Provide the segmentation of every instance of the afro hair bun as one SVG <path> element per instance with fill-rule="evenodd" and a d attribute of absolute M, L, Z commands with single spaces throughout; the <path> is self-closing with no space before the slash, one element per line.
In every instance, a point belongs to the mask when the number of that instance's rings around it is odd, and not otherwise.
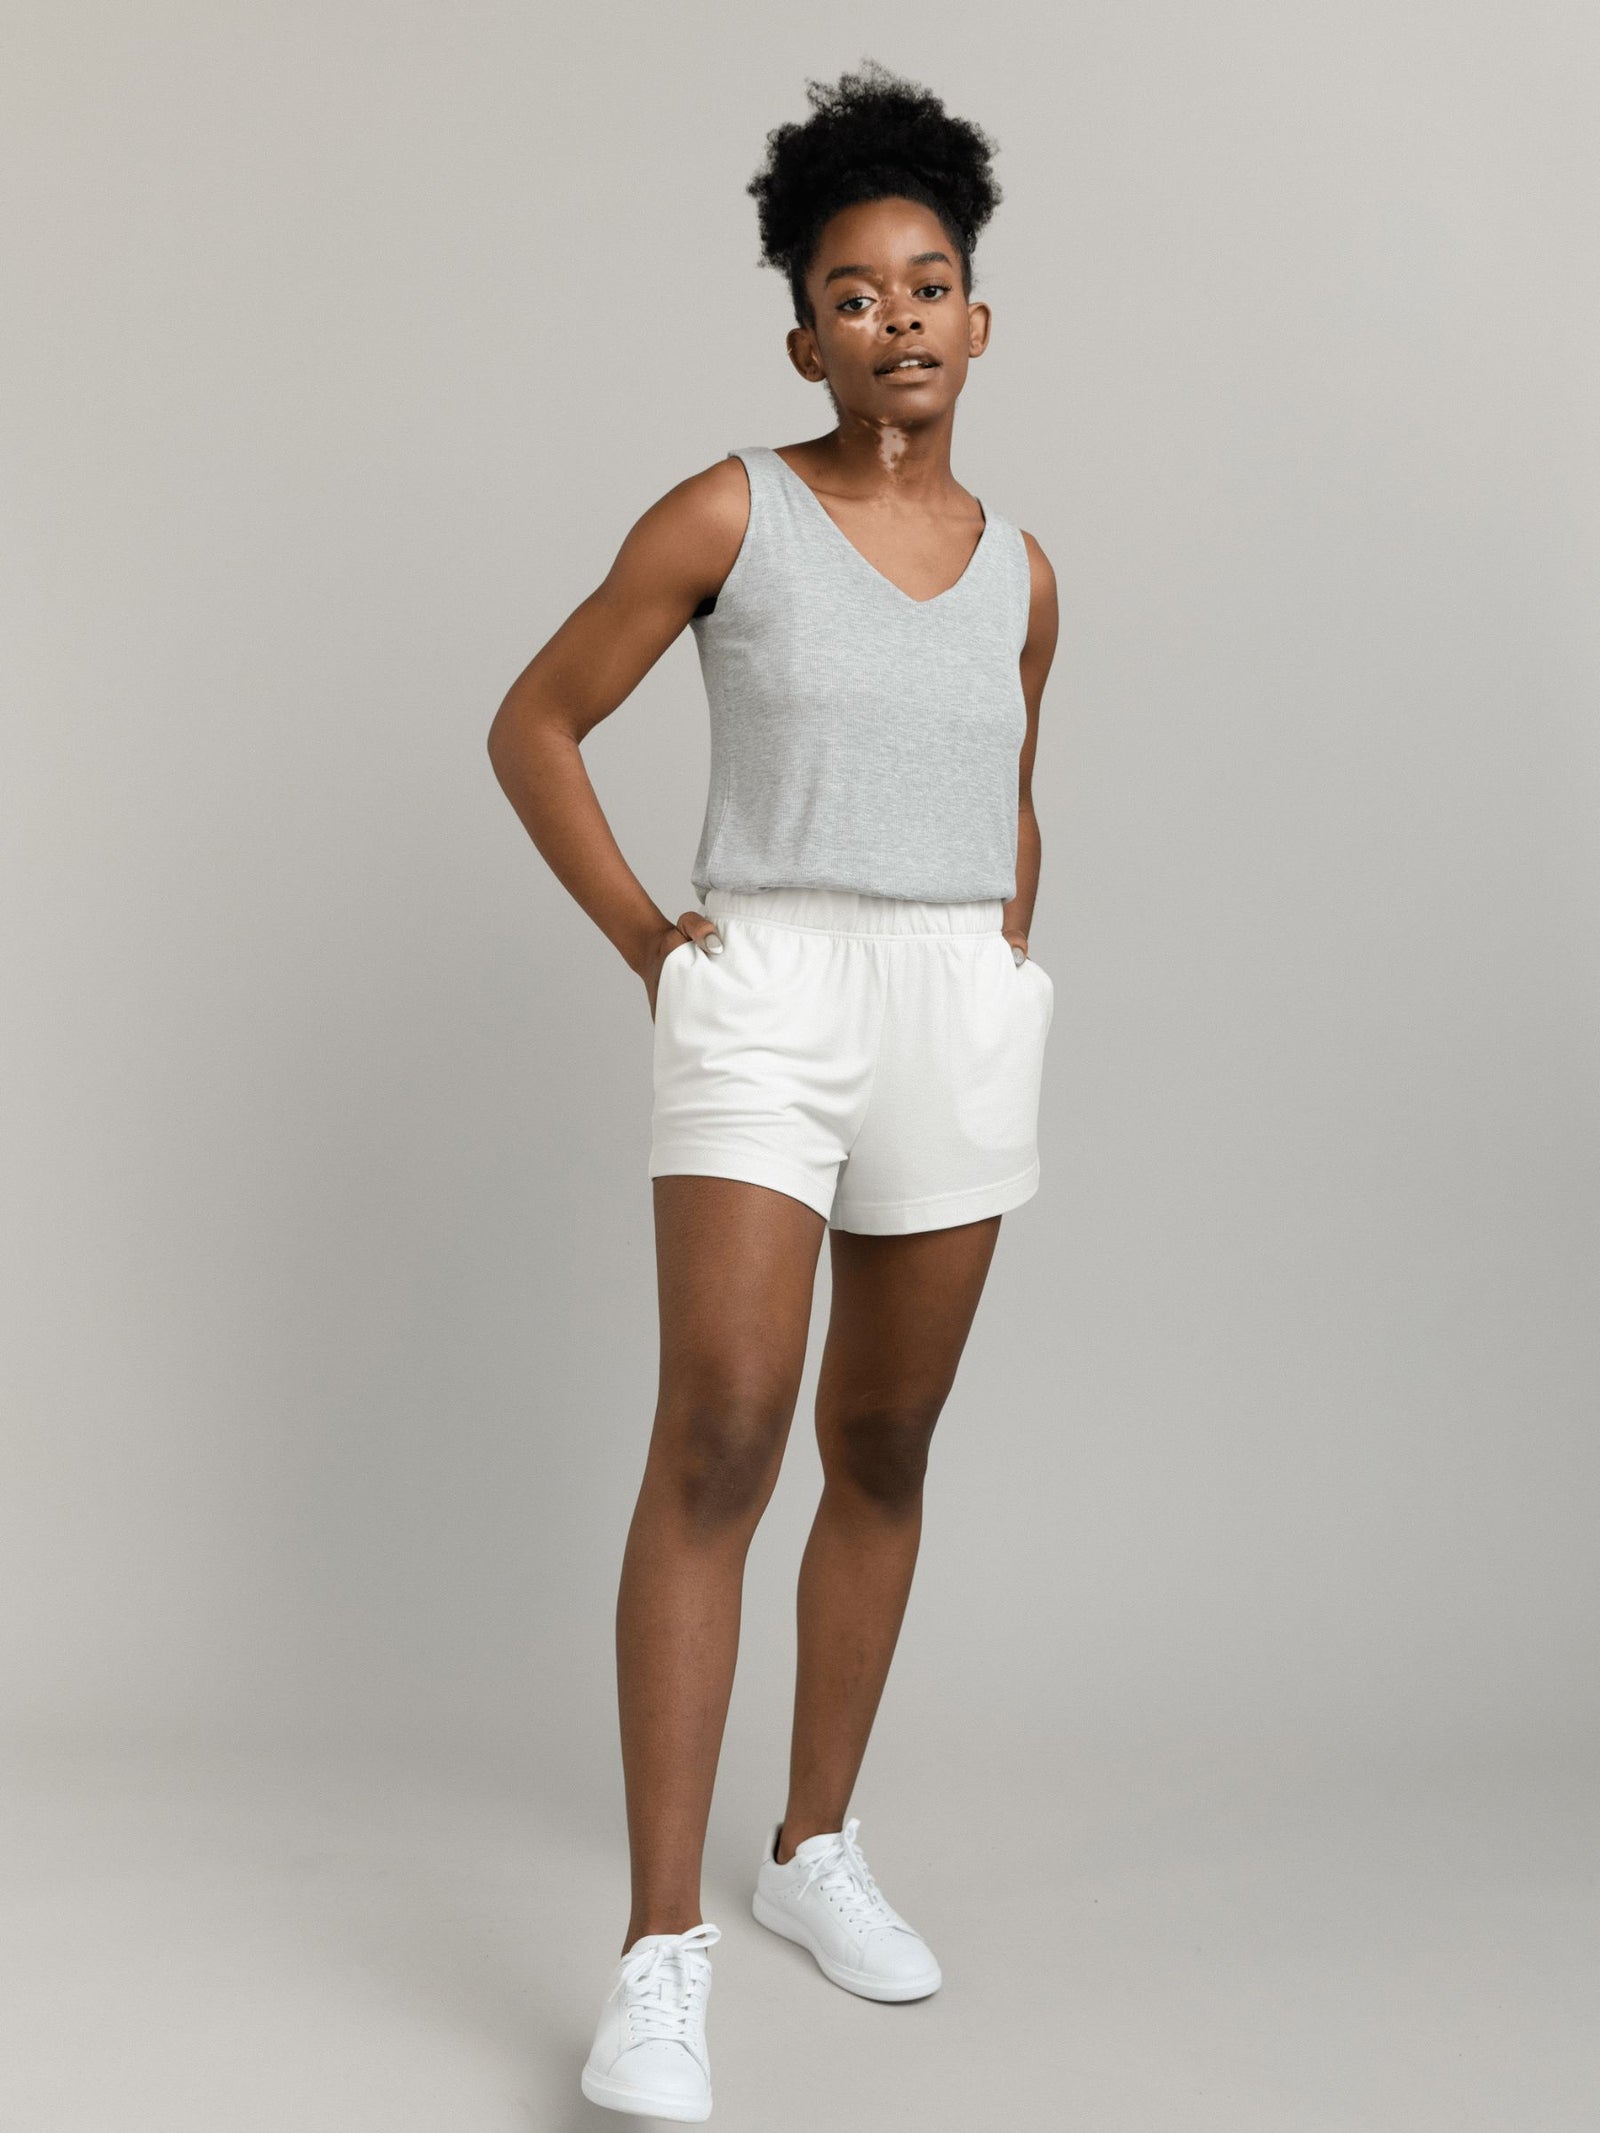
<path fill-rule="evenodd" d="M 941 216 L 961 250 L 963 279 L 971 295 L 971 251 L 1002 197 L 990 162 L 999 145 L 972 123 L 949 115 L 939 97 L 866 58 L 858 71 L 843 73 L 835 85 L 807 79 L 805 91 L 814 111 L 807 121 L 783 123 L 768 132 L 766 161 L 745 189 L 757 199 L 763 263 L 781 269 L 789 280 L 797 320 L 809 324 L 804 282 L 824 223 L 844 207 L 897 194 L 917 199 Z"/>

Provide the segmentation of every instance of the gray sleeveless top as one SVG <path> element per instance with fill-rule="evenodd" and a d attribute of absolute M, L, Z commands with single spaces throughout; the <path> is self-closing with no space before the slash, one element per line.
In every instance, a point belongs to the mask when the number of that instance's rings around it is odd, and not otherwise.
<path fill-rule="evenodd" d="M 709 887 L 834 886 L 877 895 L 935 901 L 1008 900 L 1015 894 L 1019 764 L 1027 717 L 1018 664 L 1030 621 L 1030 568 L 1021 531 L 986 505 L 984 531 L 961 579 L 934 600 L 916 601 L 876 569 L 843 533 L 811 489 L 771 447 L 755 446 L 727 454 L 744 462 L 750 489 L 750 516 L 741 548 L 710 610 L 692 618 L 711 715 L 710 787 L 692 879 L 702 905 Z"/>

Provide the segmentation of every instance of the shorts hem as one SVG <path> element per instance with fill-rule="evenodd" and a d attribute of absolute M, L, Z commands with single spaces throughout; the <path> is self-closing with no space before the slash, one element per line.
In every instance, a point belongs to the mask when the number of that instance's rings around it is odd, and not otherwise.
<path fill-rule="evenodd" d="M 977 1187 L 901 1201 L 883 1201 L 837 1206 L 829 1218 L 829 1227 L 855 1233 L 875 1235 L 905 1234 L 962 1224 L 1009 1211 L 1032 1197 L 1039 1188 L 1042 1167 L 1037 1156 L 1025 1169 L 1007 1179 Z"/>
<path fill-rule="evenodd" d="M 798 1199 L 826 1220 L 831 1211 L 833 1196 L 831 1188 L 819 1187 L 814 1178 L 799 1166 L 786 1164 L 780 1159 L 713 1152 L 664 1151 L 650 1155 L 648 1176 L 691 1174 L 715 1176 L 760 1185 Z"/>

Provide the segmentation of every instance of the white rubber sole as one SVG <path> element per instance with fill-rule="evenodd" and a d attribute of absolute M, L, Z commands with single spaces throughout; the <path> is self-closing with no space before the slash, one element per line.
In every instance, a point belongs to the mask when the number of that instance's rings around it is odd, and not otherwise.
<path fill-rule="evenodd" d="M 590 2102 L 621 2112 L 679 2122 L 702 2122 L 710 2117 L 712 2105 L 709 2093 L 703 2103 L 687 2102 L 680 2097 L 664 2098 L 597 2073 L 585 2064 L 580 2077 L 582 2092 Z"/>
<path fill-rule="evenodd" d="M 829 1980 L 859 1996 L 882 2002 L 905 2002 L 929 1996 L 941 1986 L 942 1976 L 936 1965 L 930 1980 L 888 1983 L 838 1963 L 821 1950 L 805 1927 L 769 1902 L 758 1888 L 752 1897 L 753 1916 L 767 1928 L 808 1951 Z"/>

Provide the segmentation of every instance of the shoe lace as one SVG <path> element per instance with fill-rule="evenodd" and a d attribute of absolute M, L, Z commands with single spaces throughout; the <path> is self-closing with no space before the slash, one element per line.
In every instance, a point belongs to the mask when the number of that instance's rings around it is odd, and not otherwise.
<path fill-rule="evenodd" d="M 691 2018 L 710 1979 L 710 1962 L 703 1952 L 721 1938 L 718 1925 L 703 1923 L 674 1936 L 654 1938 L 622 1959 L 617 1985 L 634 2036 L 644 2039 L 664 2038 L 687 2043 Z"/>
<path fill-rule="evenodd" d="M 851 1816 L 826 1848 L 811 1861 L 800 1891 L 802 1895 L 814 1882 L 835 1901 L 850 1924 L 857 1927 L 879 1926 L 905 1931 L 913 1930 L 895 1915 L 876 1883 L 856 1839 L 860 1818 Z"/>

